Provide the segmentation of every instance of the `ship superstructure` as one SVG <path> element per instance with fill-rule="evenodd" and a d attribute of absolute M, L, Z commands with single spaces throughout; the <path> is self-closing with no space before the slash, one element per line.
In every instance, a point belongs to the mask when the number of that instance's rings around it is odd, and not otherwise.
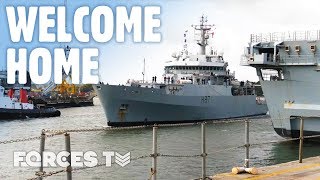
<path fill-rule="evenodd" d="M 241 63 L 244 65 L 255 67 L 261 83 L 275 131 L 280 135 L 286 137 L 299 137 L 300 116 L 304 118 L 304 135 L 320 134 L 320 97 L 318 94 L 320 85 L 319 76 L 320 70 L 319 66 L 320 58 L 320 31 L 315 31 L 290 32 L 282 33 L 252 34 L 250 40 L 249 45 L 246 49 L 245 55 L 242 58 Z"/>
<path fill-rule="evenodd" d="M 102 83 L 95 88 L 105 111 L 108 121 L 108 125 L 113 126 L 139 125 L 144 124 L 167 123 L 195 122 L 200 121 L 211 120 L 258 115 L 265 114 L 267 110 L 266 104 L 256 98 L 254 85 L 249 82 L 240 82 L 235 79 L 234 74 L 227 69 L 228 63 L 223 59 L 223 55 L 209 48 L 209 39 L 213 37 L 213 25 L 208 25 L 206 18 L 202 16 L 199 24 L 192 26 L 196 33 L 196 42 L 199 48 L 199 52 L 195 54 L 189 52 L 186 38 L 182 51 L 172 54 L 173 60 L 167 61 L 164 69 L 165 72 L 162 78 L 163 82 L 158 83 L 156 75 L 152 78 L 152 82 L 129 80 L 126 85 L 111 85 Z M 208 49 L 211 52 L 207 53 Z"/>

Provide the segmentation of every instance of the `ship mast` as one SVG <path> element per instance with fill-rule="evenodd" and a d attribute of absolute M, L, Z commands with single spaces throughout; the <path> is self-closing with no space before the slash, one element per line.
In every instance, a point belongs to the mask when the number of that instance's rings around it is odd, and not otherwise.
<path fill-rule="evenodd" d="M 209 31 L 211 30 L 214 25 L 210 25 L 206 24 L 208 20 L 207 21 L 207 17 L 202 16 L 200 19 L 200 24 L 198 25 L 192 25 L 195 31 L 200 31 L 200 39 L 197 40 L 197 44 L 200 46 L 200 50 L 199 55 L 205 55 L 206 53 L 206 47 L 208 44 L 207 40 L 209 39 L 209 34 L 213 34 L 213 32 L 210 33 Z"/>

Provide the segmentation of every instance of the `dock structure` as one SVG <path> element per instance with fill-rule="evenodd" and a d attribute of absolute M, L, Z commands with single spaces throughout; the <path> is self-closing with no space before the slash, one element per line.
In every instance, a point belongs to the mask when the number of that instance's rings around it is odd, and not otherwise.
<path fill-rule="evenodd" d="M 262 180 L 277 179 L 287 179 L 285 180 L 294 179 L 320 179 L 320 156 L 315 157 L 307 158 L 303 159 L 303 163 L 299 163 L 299 160 L 280 164 L 258 168 L 257 168 L 259 173 L 257 175 L 253 175 L 248 173 L 236 174 L 232 174 L 230 169 L 230 173 L 226 173 L 218 174 L 213 176 L 212 179 L 218 180 L 223 179 L 233 180 L 244 179 L 257 180 L 264 179 Z"/>

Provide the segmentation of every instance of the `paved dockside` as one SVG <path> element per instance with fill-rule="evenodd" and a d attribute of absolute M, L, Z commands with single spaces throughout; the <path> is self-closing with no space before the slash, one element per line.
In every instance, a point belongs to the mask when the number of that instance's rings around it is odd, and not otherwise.
<path fill-rule="evenodd" d="M 299 163 L 298 161 L 294 161 L 270 166 L 262 167 L 258 168 L 258 174 L 256 175 L 246 174 L 246 173 L 234 175 L 231 172 L 232 167 L 230 167 L 230 172 L 228 173 L 218 174 L 213 176 L 213 179 L 229 179 L 233 180 L 244 179 L 256 180 L 261 179 L 295 179 L 320 179 L 320 156 L 316 156 L 318 157 L 314 157 L 303 159 L 303 163 Z"/>

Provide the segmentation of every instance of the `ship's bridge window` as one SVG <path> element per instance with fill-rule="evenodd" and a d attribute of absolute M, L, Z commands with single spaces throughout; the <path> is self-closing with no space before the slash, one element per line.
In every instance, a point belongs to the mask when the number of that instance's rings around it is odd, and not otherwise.
<path fill-rule="evenodd" d="M 259 50 L 259 54 L 266 53 L 268 53 L 273 54 L 274 52 L 274 48 L 260 48 Z"/>
<path fill-rule="evenodd" d="M 203 67 L 201 65 L 200 70 L 203 70 Z"/>

